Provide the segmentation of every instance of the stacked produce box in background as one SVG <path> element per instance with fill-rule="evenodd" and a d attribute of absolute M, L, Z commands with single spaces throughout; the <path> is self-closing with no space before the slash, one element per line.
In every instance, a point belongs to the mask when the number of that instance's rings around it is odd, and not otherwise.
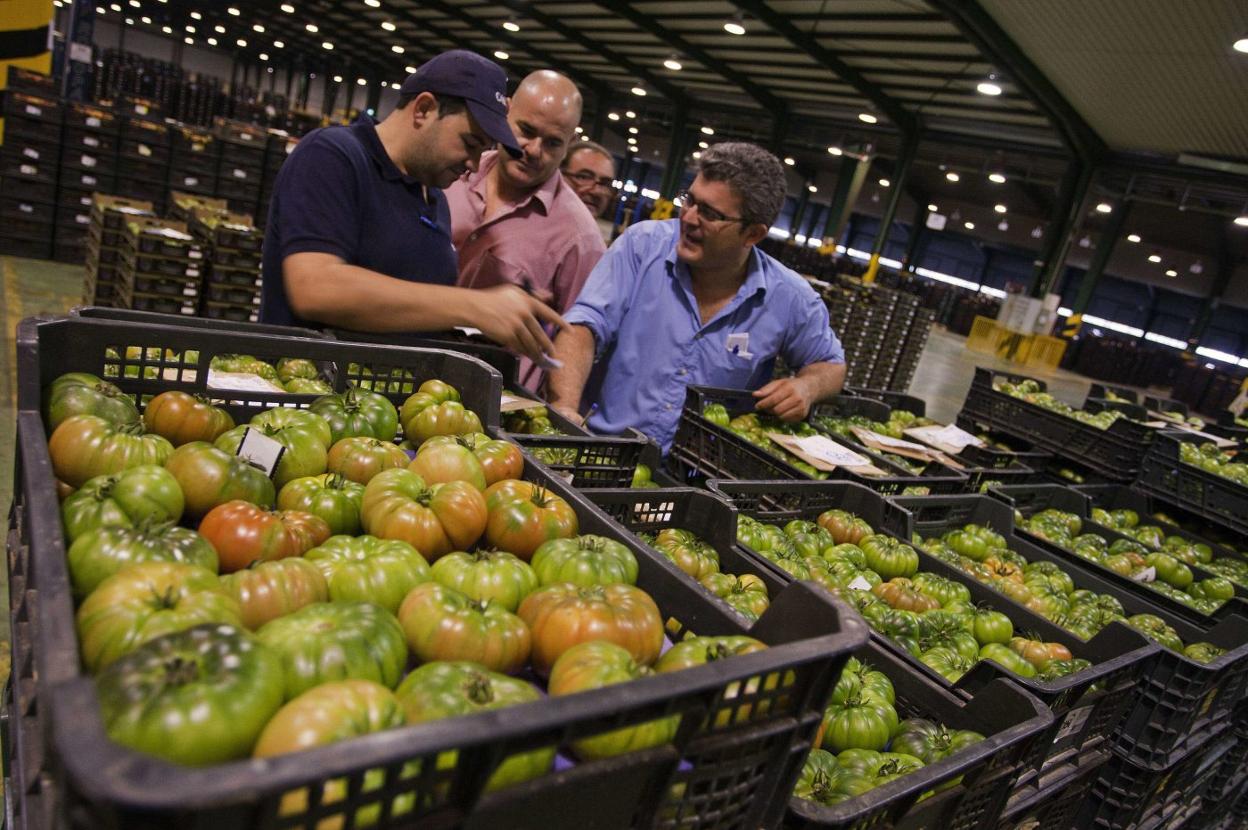
<path fill-rule="evenodd" d="M 6 92 L 3 97 L 4 142 L 0 149 L 0 253 L 40 258 L 50 256 L 56 213 L 56 189 L 60 150 L 60 125 L 63 108 L 52 90 L 29 81 Z M 10 84 L 15 70 L 10 67 Z"/>
<path fill-rule="evenodd" d="M 83 299 L 87 305 L 127 308 L 122 279 L 123 260 L 122 255 L 127 223 L 155 219 L 152 203 L 95 193 L 92 200 L 86 250 L 86 270 Z"/>
<path fill-rule="evenodd" d="M 198 312 L 205 267 L 204 248 L 188 231 L 185 223 L 170 220 L 130 219 L 125 223 L 120 256 L 118 299 L 122 307 L 172 314 L 194 315 Z"/>
<path fill-rule="evenodd" d="M 208 318 L 256 322 L 261 299 L 261 248 L 263 233 L 255 227 L 249 216 L 228 212 L 212 205 L 192 208 L 189 223 L 192 233 L 204 243 L 207 272 L 199 315 Z"/>

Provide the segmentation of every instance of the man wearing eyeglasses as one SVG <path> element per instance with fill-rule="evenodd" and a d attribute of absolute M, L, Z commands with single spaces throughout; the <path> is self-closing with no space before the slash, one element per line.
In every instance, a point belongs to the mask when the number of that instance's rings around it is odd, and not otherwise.
<path fill-rule="evenodd" d="M 754 389 L 758 408 L 792 422 L 806 417 L 814 403 L 840 392 L 845 377 L 844 354 L 822 301 L 804 279 L 756 247 L 778 216 L 785 197 L 785 168 L 773 154 L 748 143 L 723 143 L 703 151 L 695 180 L 680 198 L 680 219 L 637 223 L 624 233 L 596 266 L 555 341 L 555 355 L 564 365 L 549 375 L 548 394 L 551 405 L 571 418 L 588 411 L 587 425 L 595 432 L 615 434 L 634 426 L 658 441 L 665 453 L 670 449 L 688 384 Z M 776 357 L 798 370 L 793 377 L 771 380 Z"/>
<path fill-rule="evenodd" d="M 615 159 L 606 148 L 593 141 L 581 140 L 570 148 L 563 167 L 563 175 L 596 220 L 605 242 L 609 244 L 614 234 L 614 223 L 607 213 L 615 205 Z"/>

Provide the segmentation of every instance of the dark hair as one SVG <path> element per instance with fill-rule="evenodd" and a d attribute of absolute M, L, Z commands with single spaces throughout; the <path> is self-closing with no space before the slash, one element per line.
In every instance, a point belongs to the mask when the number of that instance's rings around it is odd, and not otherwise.
<path fill-rule="evenodd" d="M 702 152 L 697 170 L 706 180 L 726 182 L 742 201 L 742 218 L 746 224 L 761 224 L 771 227 L 783 207 L 786 190 L 786 180 L 784 167 L 776 156 L 759 146 L 744 142 L 726 142 L 717 144 Z"/>
<path fill-rule="evenodd" d="M 435 95 L 438 103 L 438 118 L 464 113 L 467 109 L 465 99 L 458 97 L 446 95 Z M 395 110 L 405 109 L 420 93 L 400 94 Z"/>
<path fill-rule="evenodd" d="M 588 139 L 579 139 L 569 147 L 561 168 L 566 169 L 575 155 L 583 151 L 596 153 L 604 157 L 611 162 L 614 168 L 615 160 L 611 153 L 602 145 Z"/>

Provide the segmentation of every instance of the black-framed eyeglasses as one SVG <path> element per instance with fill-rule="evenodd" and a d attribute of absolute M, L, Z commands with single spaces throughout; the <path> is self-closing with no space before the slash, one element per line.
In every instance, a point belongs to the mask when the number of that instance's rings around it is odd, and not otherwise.
<path fill-rule="evenodd" d="M 608 189 L 615 189 L 614 180 L 610 177 L 597 177 L 592 171 L 586 170 L 582 170 L 572 173 L 566 173 L 568 177 L 576 180 L 584 185 L 588 185 L 592 184 L 597 187 Z"/>
<path fill-rule="evenodd" d="M 735 222 L 745 223 L 746 220 L 742 217 L 727 216 L 718 210 L 699 200 L 688 191 L 684 191 L 677 196 L 680 203 L 681 211 L 696 209 L 701 219 L 712 223 Z"/>

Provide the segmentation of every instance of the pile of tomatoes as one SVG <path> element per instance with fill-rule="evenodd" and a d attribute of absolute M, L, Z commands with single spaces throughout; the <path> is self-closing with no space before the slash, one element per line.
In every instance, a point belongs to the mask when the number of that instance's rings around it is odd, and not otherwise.
<path fill-rule="evenodd" d="M 243 426 L 212 401 L 173 390 L 154 395 L 140 413 L 132 398 L 101 378 L 75 372 L 51 383 L 45 399 L 52 466 L 61 488 L 63 523 L 83 664 L 95 678 L 107 734 L 123 745 L 178 763 L 197 766 L 291 752 L 392 728 L 585 691 L 766 648 L 750 637 L 693 637 L 673 646 L 665 641 L 662 615 L 653 598 L 636 585 L 639 566 L 630 548 L 609 537 L 579 534 L 578 513 L 566 499 L 523 477 L 526 463 L 516 445 L 484 435 L 477 415 L 463 406 L 458 390 L 438 380 L 426 381 L 398 408 L 382 395 L 360 388 L 317 398 L 308 409 L 278 408 L 259 413 Z M 603 757 L 672 741 L 679 715 L 579 739 L 566 748 L 582 760 Z M 509 756 L 491 773 L 490 789 L 525 780 L 551 769 L 556 746 Z M 248 428 L 279 442 L 284 451 L 270 477 L 235 454 Z M 328 782 L 326 800 L 346 797 L 343 782 Z M 390 807 L 396 814 L 414 809 L 414 799 L 399 799 Z M 415 457 L 395 441 L 401 432 Z"/>

